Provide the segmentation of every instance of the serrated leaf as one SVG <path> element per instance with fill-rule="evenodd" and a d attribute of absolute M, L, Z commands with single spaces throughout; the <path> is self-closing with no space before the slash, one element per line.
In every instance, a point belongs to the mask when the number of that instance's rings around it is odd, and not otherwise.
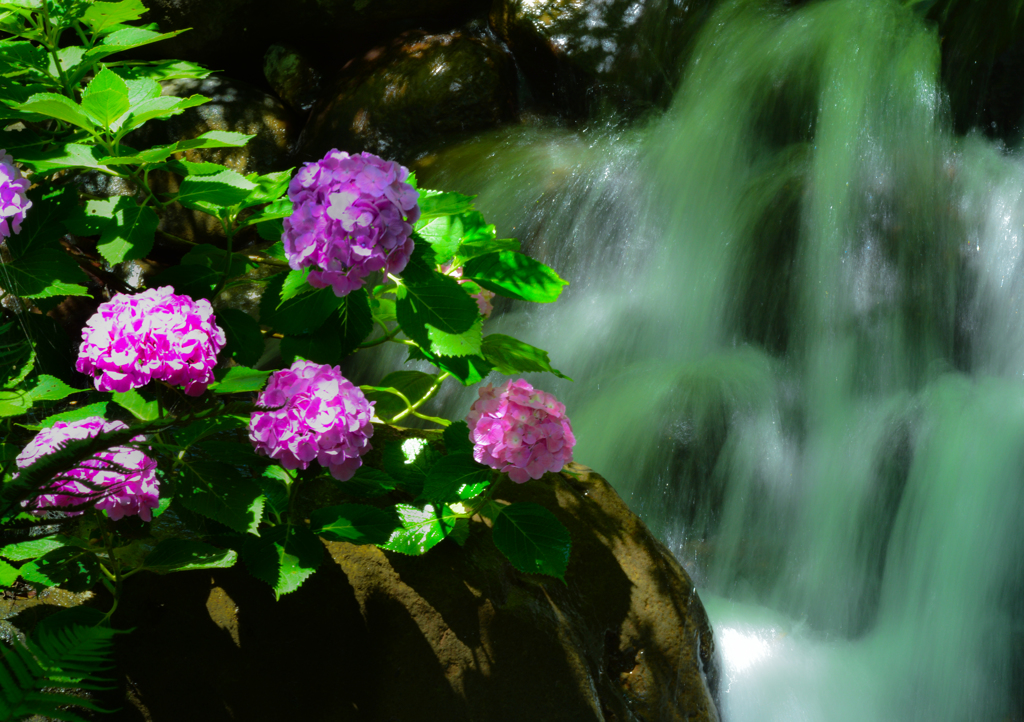
<path fill-rule="evenodd" d="M 96 248 L 107 262 L 113 265 L 123 261 L 145 258 L 152 248 L 160 218 L 151 208 L 139 206 L 134 200 L 126 196 L 119 196 L 114 211 L 114 222 L 107 225 L 103 230 Z"/>
<path fill-rule="evenodd" d="M 508 251 L 519 252 L 521 248 L 521 244 L 517 239 L 511 238 L 507 239 L 485 238 L 478 237 L 466 240 L 461 244 L 457 250 L 457 257 L 464 261 L 478 256 L 493 252 L 502 251 Z"/>
<path fill-rule="evenodd" d="M 136 61 L 133 65 L 115 67 L 112 69 L 127 81 L 135 79 L 147 79 L 157 81 L 177 79 L 202 79 L 208 77 L 212 71 L 191 61 L 175 60 L 161 60 L 144 62 Z"/>
<path fill-rule="evenodd" d="M 240 147 L 245 145 L 246 141 L 256 136 L 225 131 L 209 131 L 193 139 L 178 141 L 170 144 L 160 145 L 128 155 L 101 158 L 101 162 L 110 165 L 134 165 L 146 163 L 158 163 L 165 160 L 175 153 L 204 148 Z"/>
<path fill-rule="evenodd" d="M 216 174 L 186 177 L 181 183 L 176 200 L 184 206 L 193 209 L 216 214 L 217 210 L 230 207 L 242 203 L 255 185 L 235 171 L 226 168 Z"/>
<path fill-rule="evenodd" d="M 420 208 L 420 218 L 414 228 L 418 230 L 434 218 L 464 213 L 473 209 L 472 201 L 477 196 L 466 196 L 459 193 L 420 189 L 419 193 L 418 204 Z"/>
<path fill-rule="evenodd" d="M 352 478 L 344 482 L 339 482 L 347 495 L 364 498 L 380 496 L 397 488 L 398 482 L 385 472 L 365 466 L 360 467 Z"/>
<path fill-rule="evenodd" d="M 379 545 L 384 549 L 408 555 L 422 555 L 441 541 L 454 526 L 456 517 L 446 508 L 441 512 L 428 504 L 421 509 L 407 504 L 396 504 L 394 508 L 402 523 L 402 528 L 395 530 L 386 543 Z"/>
<path fill-rule="evenodd" d="M 290 215 L 292 205 L 290 200 L 283 196 L 288 189 L 294 168 L 266 174 L 250 174 L 245 176 L 257 186 L 245 200 L 243 207 L 246 208 L 268 203 L 277 206 L 275 211 L 283 211 L 282 215 L 277 215 L 273 217 L 281 217 Z"/>
<path fill-rule="evenodd" d="M 91 120 L 101 127 L 116 129 L 118 120 L 127 113 L 130 107 L 128 87 L 123 79 L 108 69 L 104 68 L 97 73 L 89 83 L 83 93 L 81 107 Z"/>
<path fill-rule="evenodd" d="M 216 312 L 217 323 L 224 331 L 227 339 L 227 343 L 222 353 L 232 358 L 238 363 L 245 366 L 254 366 L 263 355 L 265 343 L 258 322 L 245 312 L 237 309 L 221 309 Z"/>
<path fill-rule="evenodd" d="M 163 96 L 145 99 L 133 106 L 128 117 L 121 125 L 119 129 L 119 134 L 123 134 L 130 130 L 138 127 L 150 120 L 157 119 L 165 119 L 180 114 L 189 108 L 198 106 L 208 102 L 209 98 L 199 95 L 193 95 L 186 98 L 179 98 L 171 96 Z"/>
<path fill-rule="evenodd" d="M 49 145 L 44 148 L 40 147 L 25 148 L 22 152 L 10 151 L 16 155 L 17 160 L 36 173 L 46 175 L 58 170 L 73 168 L 82 168 L 96 170 L 106 170 L 106 166 L 98 160 L 105 155 L 99 147 L 75 143 L 68 143 L 63 145 Z"/>
<path fill-rule="evenodd" d="M 194 299 L 209 298 L 222 276 L 221 272 L 205 266 L 182 264 L 169 267 L 162 271 L 153 278 L 149 287 L 172 286 L 177 294 L 188 295 Z"/>
<path fill-rule="evenodd" d="M 228 278 L 236 277 L 244 274 L 248 268 L 249 262 L 247 258 L 240 254 L 232 253 L 229 260 L 226 250 L 206 243 L 193 246 L 181 259 L 181 265 L 198 265 L 207 267 L 219 274 L 226 274 Z"/>
<path fill-rule="evenodd" d="M 283 234 L 283 223 L 282 219 L 278 218 L 256 224 L 257 232 L 261 239 L 269 241 L 275 241 L 279 242 Z"/>
<path fill-rule="evenodd" d="M 17 579 L 19 575 L 18 569 L 4 562 L 0 561 L 0 587 L 9 587 L 13 585 Z"/>
<path fill-rule="evenodd" d="M 101 45 L 93 47 L 86 52 L 83 58 L 83 64 L 90 64 L 95 63 L 111 55 L 131 49 L 174 37 L 185 30 L 180 30 L 167 33 L 160 33 L 145 28 L 128 26 L 107 34 L 103 39 Z"/>
<path fill-rule="evenodd" d="M 401 393 L 413 404 L 420 400 L 433 385 L 437 381 L 437 377 L 419 371 L 403 370 L 390 373 L 375 387 L 379 389 L 392 388 Z M 381 390 L 369 390 L 364 392 L 367 400 L 375 402 L 374 409 L 374 414 L 383 421 L 390 422 L 399 414 L 407 409 L 406 403 L 396 394 Z"/>
<path fill-rule="evenodd" d="M 296 270 L 292 269 L 285 276 L 280 295 L 280 299 L 282 303 L 291 299 L 301 294 L 311 292 L 315 289 L 307 283 L 310 268 Z"/>
<path fill-rule="evenodd" d="M 311 531 L 333 541 L 345 541 L 355 544 L 386 544 L 394 532 L 402 527 L 402 521 L 393 509 L 386 510 L 363 504 L 344 504 L 315 510 L 310 517 Z"/>
<path fill-rule="evenodd" d="M 0 549 L 0 557 L 16 562 L 38 558 L 54 550 L 68 545 L 65 537 L 58 535 L 34 539 L 7 545 Z"/>
<path fill-rule="evenodd" d="M 227 464 L 214 461 L 199 461 L 187 458 L 180 461 L 179 469 L 178 499 L 186 508 L 215 520 L 240 533 L 256 534 L 262 516 L 265 499 L 259 486 L 250 480 L 241 477 L 236 469 Z"/>
<path fill-rule="evenodd" d="M 251 392 L 258 391 L 263 388 L 267 378 L 272 372 L 268 370 L 257 370 L 242 366 L 236 366 L 228 369 L 221 381 L 208 385 L 210 389 L 216 394 Z"/>
<path fill-rule="evenodd" d="M 142 565 L 145 570 L 160 574 L 196 569 L 225 568 L 233 566 L 237 559 L 237 553 L 230 549 L 223 549 L 198 541 L 174 538 L 162 540 L 146 557 Z"/>
<path fill-rule="evenodd" d="M 28 393 L 33 401 L 52 401 L 61 400 L 72 394 L 84 392 L 84 389 L 75 389 L 56 377 L 44 374 L 40 376 L 37 385 Z"/>
<path fill-rule="evenodd" d="M 20 574 L 25 581 L 49 586 L 56 586 L 68 591 L 77 593 L 86 591 L 100 581 L 102 573 L 96 556 L 93 552 L 73 546 L 65 546 L 51 551 L 21 567 Z"/>
<path fill-rule="evenodd" d="M 396 482 L 399 487 L 417 498 L 421 494 L 429 470 L 440 456 L 424 439 L 410 438 L 398 443 L 390 443 L 385 447 L 383 455 L 383 468 Z"/>
<path fill-rule="evenodd" d="M 568 282 L 560 278 L 555 271 L 543 264 L 523 254 L 505 250 L 481 255 L 466 262 L 463 268 L 463 277 L 474 281 L 483 287 L 500 295 L 516 299 L 544 303 L 556 301 L 564 287 Z"/>
<path fill-rule="evenodd" d="M 312 332 L 323 324 L 331 314 L 345 303 L 344 299 L 336 297 L 330 287 L 305 294 L 280 302 L 281 291 L 286 274 L 281 273 L 273 277 L 265 288 L 260 304 L 260 322 L 285 335 L 300 335 Z"/>
<path fill-rule="evenodd" d="M 33 430 L 37 430 L 45 428 L 49 428 L 59 421 L 68 422 L 76 421 L 88 418 L 92 416 L 106 416 L 107 410 L 108 402 L 97 402 L 79 408 L 51 415 L 46 418 L 38 424 L 21 424 L 26 428 Z"/>
<path fill-rule="evenodd" d="M 518 502 L 505 507 L 494 522 L 493 539 L 496 546 L 520 572 L 537 573 L 553 576 L 563 581 L 568 565 L 571 549 L 571 539 L 568 531 L 552 512 L 540 505 L 530 502 Z"/>
<path fill-rule="evenodd" d="M 562 379 L 573 380 L 551 366 L 547 352 L 512 337 L 500 334 L 490 334 L 483 339 L 482 349 L 484 357 L 501 373 L 507 375 L 514 375 L 533 372 L 546 372 L 551 373 Z"/>
<path fill-rule="evenodd" d="M 427 328 L 431 351 L 436 355 L 448 357 L 480 356 L 482 349 L 482 329 L 484 320 L 482 316 L 478 318 L 468 331 L 455 335 L 446 333 L 427 324 Z"/>
<path fill-rule="evenodd" d="M 25 294 L 20 297 L 34 300 L 61 296 L 90 296 L 91 294 L 88 288 L 79 284 L 68 283 L 61 281 L 54 281 L 41 291 L 31 294 Z"/>
<path fill-rule="evenodd" d="M 441 504 L 458 500 L 460 490 L 466 487 L 478 487 L 489 482 L 492 469 L 478 464 L 470 453 L 450 453 L 432 466 L 427 475 L 421 498 L 434 503 Z"/>
<path fill-rule="evenodd" d="M 115 392 L 112 397 L 114 402 L 131 413 L 138 419 L 144 421 L 153 421 L 159 417 L 159 404 L 157 400 L 146 400 L 137 389 L 131 389 L 126 392 Z"/>
<path fill-rule="evenodd" d="M 442 439 L 446 449 L 449 454 L 465 453 L 472 453 L 474 449 L 474 445 L 470 437 L 468 424 L 464 421 L 455 421 L 443 430 Z"/>
<path fill-rule="evenodd" d="M 396 313 L 404 333 L 422 347 L 429 348 L 430 341 L 427 324 L 447 334 L 457 335 L 469 330 L 479 316 L 477 305 L 465 292 L 454 279 L 435 274 L 430 280 L 414 285 L 399 286 Z"/>
<path fill-rule="evenodd" d="M 259 538 L 246 538 L 242 548 L 242 557 L 251 574 L 270 585 L 278 598 L 297 589 L 318 568 L 323 556 L 323 546 L 317 536 L 304 526 L 282 525 L 263 531 Z"/>
<path fill-rule="evenodd" d="M 54 93 L 36 93 L 25 102 L 14 107 L 19 110 L 57 119 L 84 129 L 90 132 L 96 132 L 95 125 L 80 106 L 65 96 Z"/>
<path fill-rule="evenodd" d="M 98 34 L 114 25 L 138 19 L 147 11 L 141 0 L 122 0 L 118 2 L 94 2 L 86 9 L 81 18 L 82 22 L 90 28 L 94 34 Z"/>
<path fill-rule="evenodd" d="M 77 263 L 60 245 L 60 239 L 65 235 L 63 221 L 76 203 L 76 194 L 74 188 L 67 188 L 55 197 L 43 198 L 39 188 L 29 191 L 29 198 L 33 204 L 22 225 L 21 232 L 7 238 L 6 242 L 11 258 L 11 262 L 0 264 L 0 282 L 6 290 L 17 296 L 27 296 L 37 294 L 50 295 L 55 283 L 61 281 L 68 283 L 85 278 Z"/>
<path fill-rule="evenodd" d="M 444 371 L 448 372 L 466 386 L 480 382 L 489 374 L 493 367 L 486 359 L 477 356 L 455 357 L 446 357 L 433 355 L 429 352 L 417 347 L 409 347 L 409 360 L 424 360 L 428 361 Z"/>

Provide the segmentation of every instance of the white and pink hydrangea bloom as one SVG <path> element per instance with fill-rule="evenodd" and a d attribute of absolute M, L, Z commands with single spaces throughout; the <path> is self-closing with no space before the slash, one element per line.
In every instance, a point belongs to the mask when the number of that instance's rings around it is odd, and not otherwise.
<path fill-rule="evenodd" d="M 306 469 L 314 460 L 328 469 L 332 476 L 341 481 L 349 480 L 362 464 L 362 456 L 371 449 L 373 403 L 367 401 L 361 390 L 342 376 L 339 368 L 298 359 L 288 368 L 274 372 L 257 400 L 257 406 L 270 409 L 253 413 L 250 418 L 249 436 L 257 452 L 279 461 L 285 469 Z"/>
<path fill-rule="evenodd" d="M 206 299 L 194 300 L 185 295 L 175 295 L 173 287 L 165 286 L 133 295 L 117 294 L 109 301 L 101 304 L 84 329 L 76 369 L 93 377 L 97 390 L 123 392 L 146 385 L 151 380 L 163 381 L 173 386 L 183 386 L 186 394 L 199 397 L 213 380 L 217 354 L 226 344 L 226 334 L 215 322 L 212 306 Z"/>
<path fill-rule="evenodd" d="M 5 238 L 21 232 L 21 224 L 25 217 L 26 212 L 31 208 L 32 203 L 27 197 L 27 191 L 31 184 L 21 173 L 14 163 L 14 159 L 6 150 L 0 149 L 0 241 Z"/>
<path fill-rule="evenodd" d="M 159 483 L 156 476 L 157 463 L 138 448 L 116 446 L 97 453 L 59 476 L 44 494 L 25 504 L 31 506 L 31 512 L 40 516 L 47 508 L 80 506 L 93 501 L 97 509 L 105 510 L 111 519 L 117 520 L 127 516 L 137 515 L 146 522 L 152 519 L 151 510 L 159 506 Z M 129 428 L 121 421 L 110 421 L 97 416 L 71 422 L 56 422 L 53 426 L 40 431 L 15 459 L 19 469 L 27 468 L 42 457 L 54 452 L 70 441 L 92 438 L 102 433 Z M 144 442 L 143 436 L 135 436 L 133 442 Z M 67 512 L 73 516 L 82 512 Z"/>
<path fill-rule="evenodd" d="M 330 285 L 337 296 L 345 296 L 363 286 L 366 277 L 375 272 L 399 273 L 405 268 L 413 251 L 412 226 L 419 218 L 418 193 L 407 181 L 409 170 L 394 161 L 387 161 L 367 152 L 353 156 L 334 148 L 320 161 L 304 164 L 291 181 L 288 194 L 294 208 L 293 214 L 284 221 L 283 245 L 290 267 L 296 270 L 311 268 L 308 278 L 309 284 L 320 289 Z"/>
<path fill-rule="evenodd" d="M 534 388 L 523 379 L 509 381 L 497 388 L 489 384 L 479 389 L 479 398 L 474 402 L 466 419 L 470 430 L 470 438 L 474 444 L 474 459 L 507 474 L 515 483 L 523 483 L 530 479 L 539 479 L 547 472 L 557 472 L 572 460 L 572 449 L 576 442 L 569 421 L 565 415 L 565 406 L 548 393 Z"/>

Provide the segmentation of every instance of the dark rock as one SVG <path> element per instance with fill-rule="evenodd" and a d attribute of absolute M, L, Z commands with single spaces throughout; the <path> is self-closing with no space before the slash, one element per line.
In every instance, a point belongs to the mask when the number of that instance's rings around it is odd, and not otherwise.
<path fill-rule="evenodd" d="M 321 74 L 307 56 L 290 45 L 274 44 L 267 52 L 264 58 L 264 74 L 267 81 L 281 100 L 294 110 L 305 113 L 311 109 L 321 90 Z"/>
<path fill-rule="evenodd" d="M 418 149 L 443 139 L 496 126 L 515 117 L 515 76 L 512 60 L 494 40 L 460 31 L 444 34 L 409 31 L 389 44 L 375 49 L 344 67 L 333 89 L 315 107 L 300 140 L 300 158 L 314 161 L 334 147 L 351 153 L 369 151 L 386 158 L 406 161 Z"/>
<path fill-rule="evenodd" d="M 679 80 L 686 52 L 710 5 L 708 0 L 495 0 L 490 17 L 492 29 L 508 44 L 529 81 L 536 100 L 562 114 L 583 115 L 607 106 L 633 116 L 652 107 L 666 105 Z"/>
<path fill-rule="evenodd" d="M 442 28 L 456 26 L 474 16 L 485 16 L 490 5 L 490 0 L 292 0 L 287 3 L 252 0 L 147 0 L 148 13 L 144 19 L 157 24 L 162 32 L 191 28 L 188 32 L 142 50 L 140 54 L 156 58 L 186 58 L 258 83 L 262 57 L 273 43 L 287 43 L 301 48 L 319 63 L 335 67 L 410 27 Z"/>

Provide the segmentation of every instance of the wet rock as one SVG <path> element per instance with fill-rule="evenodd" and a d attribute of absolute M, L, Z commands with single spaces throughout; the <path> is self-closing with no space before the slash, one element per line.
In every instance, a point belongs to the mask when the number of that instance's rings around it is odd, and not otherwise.
<path fill-rule="evenodd" d="M 144 20 L 157 23 L 162 32 L 191 28 L 185 33 L 140 52 L 156 58 L 181 57 L 223 70 L 252 82 L 258 82 L 261 60 L 268 47 L 275 43 L 291 44 L 312 55 L 316 61 L 336 66 L 410 27 L 455 26 L 474 16 L 485 16 L 491 0 L 292 0 L 286 4 L 258 0 L 147 0 L 148 13 Z"/>
<path fill-rule="evenodd" d="M 313 161 L 334 147 L 350 152 L 369 151 L 388 159 L 408 160 L 413 153 L 428 144 L 435 145 L 441 139 L 493 127 L 515 116 L 515 75 L 511 59 L 495 40 L 461 31 L 439 34 L 411 30 L 387 45 L 375 49 L 344 67 L 334 86 L 315 107 L 300 140 L 300 158 Z"/>
<path fill-rule="evenodd" d="M 563 114 L 583 115 L 608 106 L 631 116 L 668 103 L 680 77 L 685 53 L 706 13 L 711 0 L 508 0 L 495 0 L 490 17 L 492 28 L 511 48 L 538 101 Z"/>
<path fill-rule="evenodd" d="M 267 52 L 264 58 L 264 75 L 278 97 L 294 110 L 305 113 L 311 109 L 319 93 L 321 84 L 321 75 L 307 56 L 292 46 L 279 44 L 274 44 Z"/>

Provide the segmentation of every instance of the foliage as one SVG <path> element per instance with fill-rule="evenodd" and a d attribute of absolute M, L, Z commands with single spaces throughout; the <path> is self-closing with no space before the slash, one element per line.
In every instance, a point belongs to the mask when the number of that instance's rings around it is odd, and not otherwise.
<path fill-rule="evenodd" d="M 109 657 L 110 621 L 126 579 L 135 574 L 229 567 L 239 559 L 278 596 L 294 592 L 322 561 L 322 539 L 373 545 L 404 554 L 422 555 L 448 537 L 464 543 L 470 519 L 491 518 L 497 543 L 518 570 L 564 577 L 571 541 L 556 517 L 516 505 L 502 508 L 490 498 L 497 472 L 478 462 L 466 424 L 430 416 L 422 409 L 449 377 L 469 386 L 491 373 L 559 372 L 544 351 L 508 336 L 485 333 L 483 291 L 523 301 L 554 302 L 566 283 L 555 271 L 523 254 L 514 239 L 500 239 L 466 195 L 421 189 L 411 257 L 400 273 L 378 273 L 346 297 L 309 285 L 310 270 L 290 267 L 280 236 L 293 208 L 287 192 L 294 171 L 243 175 L 220 164 L 184 160 L 183 151 L 244 147 L 252 136 L 218 130 L 152 147 L 136 147 L 136 129 L 205 103 L 207 98 L 162 96 L 160 80 L 205 77 L 209 71 L 190 62 L 125 60 L 118 54 L 173 36 L 138 23 L 146 9 L 140 0 L 20 0 L 0 3 L 0 143 L 31 183 L 24 223 L 0 247 L 0 419 L 7 427 L 0 449 L 0 524 L 29 533 L 26 540 L 0 548 L 0 587 L 22 582 L 81 591 L 102 583 L 114 596 L 114 608 L 94 623 L 41 632 L 28 646 L 7 648 L 0 669 L 8 716 L 30 711 L 64 719 L 78 719 L 61 708 L 68 700 L 44 687 L 90 689 Z M 400 370 L 361 390 L 375 406 L 374 425 L 417 418 L 446 428 L 441 445 L 414 439 L 385 446 L 382 469 L 362 468 L 335 490 L 346 501 L 299 514 L 297 502 L 310 483 L 335 483 L 321 466 L 291 471 L 255 453 L 248 437 L 255 396 L 274 367 L 300 359 L 334 367 L 351 353 L 395 342 L 435 370 Z M 48 315 L 73 295 L 94 303 L 117 295 L 124 300 L 167 286 L 212 312 L 227 345 L 216 344 L 214 378 L 182 393 L 173 374 L 135 375 L 111 392 L 87 388 L 90 379 L 74 374 L 74 359 L 57 347 L 79 345 Z M 132 533 L 86 500 L 56 513 L 87 512 L 54 532 L 25 511 L 43 502 L 49 486 L 114 447 L 142 449 L 157 462 L 161 501 L 149 523 L 133 522 Z M 38 430 L 95 417 L 118 421 L 93 437 L 61 442 L 52 452 L 18 464 L 18 455 Z M 182 208 L 212 215 L 223 233 L 223 243 L 193 243 L 161 231 L 161 218 Z M 158 252 L 179 261 L 157 274 L 126 283 L 127 267 Z M 116 178 L 130 193 L 101 198 L 84 192 L 83 179 Z M 261 298 L 258 318 L 229 305 L 235 288 L 256 287 Z M 175 176 L 174 193 L 154 191 L 154 173 Z"/>

